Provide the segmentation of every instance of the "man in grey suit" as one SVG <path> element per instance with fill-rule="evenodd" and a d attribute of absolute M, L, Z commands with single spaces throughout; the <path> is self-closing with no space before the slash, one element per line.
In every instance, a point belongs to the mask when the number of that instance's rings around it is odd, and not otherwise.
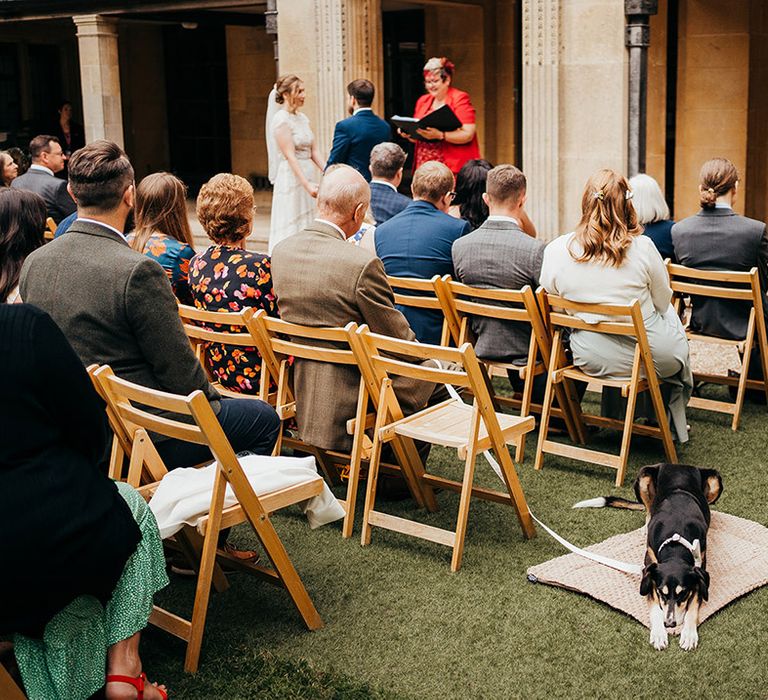
<path fill-rule="evenodd" d="M 350 166 L 335 165 L 328 168 L 320 185 L 317 201 L 317 218 L 312 225 L 276 245 L 272 255 L 272 270 L 274 290 L 279 299 L 281 317 L 290 322 L 316 327 L 343 326 L 353 321 L 360 325 L 367 324 L 373 332 L 411 341 L 416 338 L 403 314 L 395 308 L 393 293 L 388 283 L 382 262 L 373 252 L 353 245 L 347 240 L 359 230 L 370 202 L 370 190 L 362 176 Z M 352 439 L 346 432 L 346 421 L 355 415 L 360 373 L 352 367 L 297 360 L 294 379 L 297 404 L 297 419 L 301 440 L 320 448 L 349 451 Z M 424 407 L 433 389 L 432 384 L 403 382 L 398 378 L 393 385 L 406 415 Z"/>
<path fill-rule="evenodd" d="M 455 241 L 452 247 L 453 263 L 457 277 L 462 283 L 483 288 L 498 288 L 519 289 L 528 284 L 535 290 L 538 286 L 545 245 L 523 232 L 520 225 L 526 199 L 526 179 L 524 174 L 514 166 L 502 164 L 489 171 L 483 199 L 489 208 L 489 218 L 478 229 Z M 479 358 L 519 364 L 526 364 L 530 339 L 530 327 L 525 323 L 473 317 L 471 326 L 476 338 L 475 350 Z M 510 372 L 510 382 L 518 381 L 517 374 Z"/>
<path fill-rule="evenodd" d="M 270 454 L 278 436 L 279 420 L 272 406 L 253 399 L 221 399 L 191 349 L 178 314 L 178 307 L 165 271 L 156 261 L 130 248 L 124 237 L 125 222 L 134 205 L 135 190 L 133 169 L 125 153 L 114 142 L 97 141 L 77 151 L 70 160 L 69 177 L 71 193 L 77 201 L 79 218 L 71 225 L 71 235 L 61 237 L 34 251 L 23 264 L 20 283 L 22 298 L 48 312 L 66 336 L 84 364 L 109 364 L 118 376 L 146 387 L 184 395 L 200 389 L 206 396 L 236 452 L 247 450 L 261 454 Z M 157 438 L 155 444 L 168 468 L 188 467 L 211 459 L 208 448 L 178 440 Z"/>
<path fill-rule="evenodd" d="M 46 203 L 48 216 L 54 219 L 57 224 L 63 219 L 76 211 L 76 204 L 68 192 L 66 181 L 55 177 L 55 173 L 62 171 L 67 158 L 58 139 L 54 136 L 48 135 L 38 135 L 30 141 L 29 148 L 32 159 L 32 164 L 27 172 L 12 181 L 11 186 L 18 189 L 32 191 L 42 196 Z"/>

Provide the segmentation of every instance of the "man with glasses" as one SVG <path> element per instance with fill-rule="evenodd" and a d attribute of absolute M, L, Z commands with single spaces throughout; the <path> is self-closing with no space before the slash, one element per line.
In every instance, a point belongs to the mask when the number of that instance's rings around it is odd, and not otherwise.
<path fill-rule="evenodd" d="M 63 170 L 67 158 L 58 139 L 54 136 L 48 135 L 38 135 L 32 139 L 29 145 L 29 149 L 32 160 L 32 164 L 27 172 L 13 180 L 12 187 L 37 193 L 46 201 L 48 216 L 54 219 L 57 224 L 63 219 L 76 211 L 76 204 L 68 192 L 66 180 L 56 178 L 55 174 Z"/>
<path fill-rule="evenodd" d="M 452 255 L 452 244 L 470 231 L 470 223 L 447 214 L 455 195 L 455 179 L 453 173 L 444 163 L 429 160 L 416 170 L 411 187 L 414 201 L 398 214 L 377 227 L 375 234 L 376 253 L 383 263 L 387 274 L 391 276 L 430 279 L 435 275 L 454 274 Z M 399 308 L 407 318 L 419 341 L 434 344 L 440 344 L 443 317 L 440 311 L 405 307 Z"/>

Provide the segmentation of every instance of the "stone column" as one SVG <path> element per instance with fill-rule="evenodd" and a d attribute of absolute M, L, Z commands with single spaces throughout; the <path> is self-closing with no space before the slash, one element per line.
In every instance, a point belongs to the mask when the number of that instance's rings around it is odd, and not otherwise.
<path fill-rule="evenodd" d="M 316 65 L 317 77 L 317 123 L 313 125 L 320 152 L 326 156 L 330 151 L 335 123 L 346 116 L 345 50 L 345 26 L 346 4 L 345 0 L 316 0 L 315 5 L 316 18 L 315 29 L 317 51 L 313 59 Z"/>
<path fill-rule="evenodd" d="M 384 83 L 382 29 L 382 15 L 381 0 L 345 0 L 344 27 L 345 40 L 344 45 L 345 80 L 347 84 L 352 80 L 359 78 L 366 78 L 374 83 L 376 91 L 373 107 L 379 116 L 383 116 L 384 106 Z"/>
<path fill-rule="evenodd" d="M 542 240 L 549 240 L 560 234 L 559 209 L 559 12 L 560 0 L 523 0 L 522 15 L 523 70 L 522 79 L 523 125 L 523 166 L 528 182 L 528 202 L 526 208 L 537 229 Z"/>
<path fill-rule="evenodd" d="M 83 15 L 73 17 L 77 30 L 81 78 L 82 97 L 86 142 L 102 139 L 111 140 L 123 146 L 123 130 L 117 30 L 117 20 L 99 15 Z"/>

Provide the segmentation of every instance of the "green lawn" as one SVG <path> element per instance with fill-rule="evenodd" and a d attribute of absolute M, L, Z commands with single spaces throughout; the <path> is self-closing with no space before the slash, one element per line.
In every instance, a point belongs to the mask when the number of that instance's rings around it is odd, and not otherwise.
<path fill-rule="evenodd" d="M 697 651 L 683 653 L 674 641 L 666 651 L 656 652 L 648 643 L 646 629 L 633 620 L 581 595 L 526 581 L 526 568 L 564 553 L 562 548 L 542 531 L 534 541 L 524 541 L 511 507 L 473 500 L 462 570 L 452 575 L 448 548 L 375 529 L 371 546 L 360 548 L 358 523 L 352 540 L 341 539 L 339 523 L 310 532 L 303 515 L 290 511 L 274 516 L 275 525 L 324 621 L 324 629 L 307 633 L 284 591 L 240 574 L 231 576 L 231 590 L 212 595 L 199 672 L 194 676 L 183 674 L 183 643 L 156 629 L 148 629 L 141 644 L 145 666 L 151 677 L 167 683 L 176 698 L 663 698 L 764 699 L 768 696 L 768 592 L 764 588 L 736 602 L 703 624 Z M 548 457 L 543 472 L 534 472 L 532 465 L 536 434 L 532 435 L 519 473 L 532 512 L 575 544 L 587 545 L 643 525 L 643 514 L 624 511 L 570 509 L 576 500 L 613 493 L 632 498 L 631 485 L 638 467 L 663 459 L 659 442 L 635 439 L 625 488 L 614 489 L 612 470 Z M 747 404 L 739 433 L 732 433 L 728 416 L 690 410 L 691 441 L 678 451 L 681 462 L 720 469 L 725 488 L 716 509 L 768 524 L 768 452 L 765 408 Z M 193 582 L 175 577 L 159 602 L 187 614 L 194 594 Z M 439 494 L 440 512 L 420 517 L 424 522 L 452 528 L 459 499 L 455 494 Z M 458 475 L 456 454 L 439 448 L 430 456 L 430 471 Z M 478 461 L 478 482 L 492 486 L 500 482 L 483 460 Z M 392 513 L 413 514 L 411 501 L 381 505 Z M 252 545 L 255 539 L 246 528 L 236 530 L 236 542 Z"/>

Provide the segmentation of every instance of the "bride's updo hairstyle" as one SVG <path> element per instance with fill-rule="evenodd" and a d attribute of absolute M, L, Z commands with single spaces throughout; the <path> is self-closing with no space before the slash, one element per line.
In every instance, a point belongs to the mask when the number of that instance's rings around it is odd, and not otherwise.
<path fill-rule="evenodd" d="M 738 180 L 738 171 L 732 162 L 724 158 L 714 158 L 704 163 L 700 171 L 699 185 L 700 193 L 700 204 L 703 209 L 714 209 L 717 198 L 722 196 L 734 189 Z"/>
<path fill-rule="evenodd" d="M 626 179 L 615 171 L 604 169 L 591 176 L 586 185 L 582 200 L 582 217 L 575 231 L 574 240 L 578 242 L 583 251 L 578 256 L 570 251 L 572 257 L 578 262 L 600 261 L 615 267 L 620 267 L 624 260 L 634 237 L 641 234 L 642 230 L 638 223 L 637 215 L 631 201 L 632 194 Z"/>
<path fill-rule="evenodd" d="M 285 101 L 285 96 L 293 93 L 297 86 L 301 84 L 302 80 L 298 76 L 291 74 L 279 77 L 275 85 L 275 101 L 279 104 L 283 104 Z"/>

